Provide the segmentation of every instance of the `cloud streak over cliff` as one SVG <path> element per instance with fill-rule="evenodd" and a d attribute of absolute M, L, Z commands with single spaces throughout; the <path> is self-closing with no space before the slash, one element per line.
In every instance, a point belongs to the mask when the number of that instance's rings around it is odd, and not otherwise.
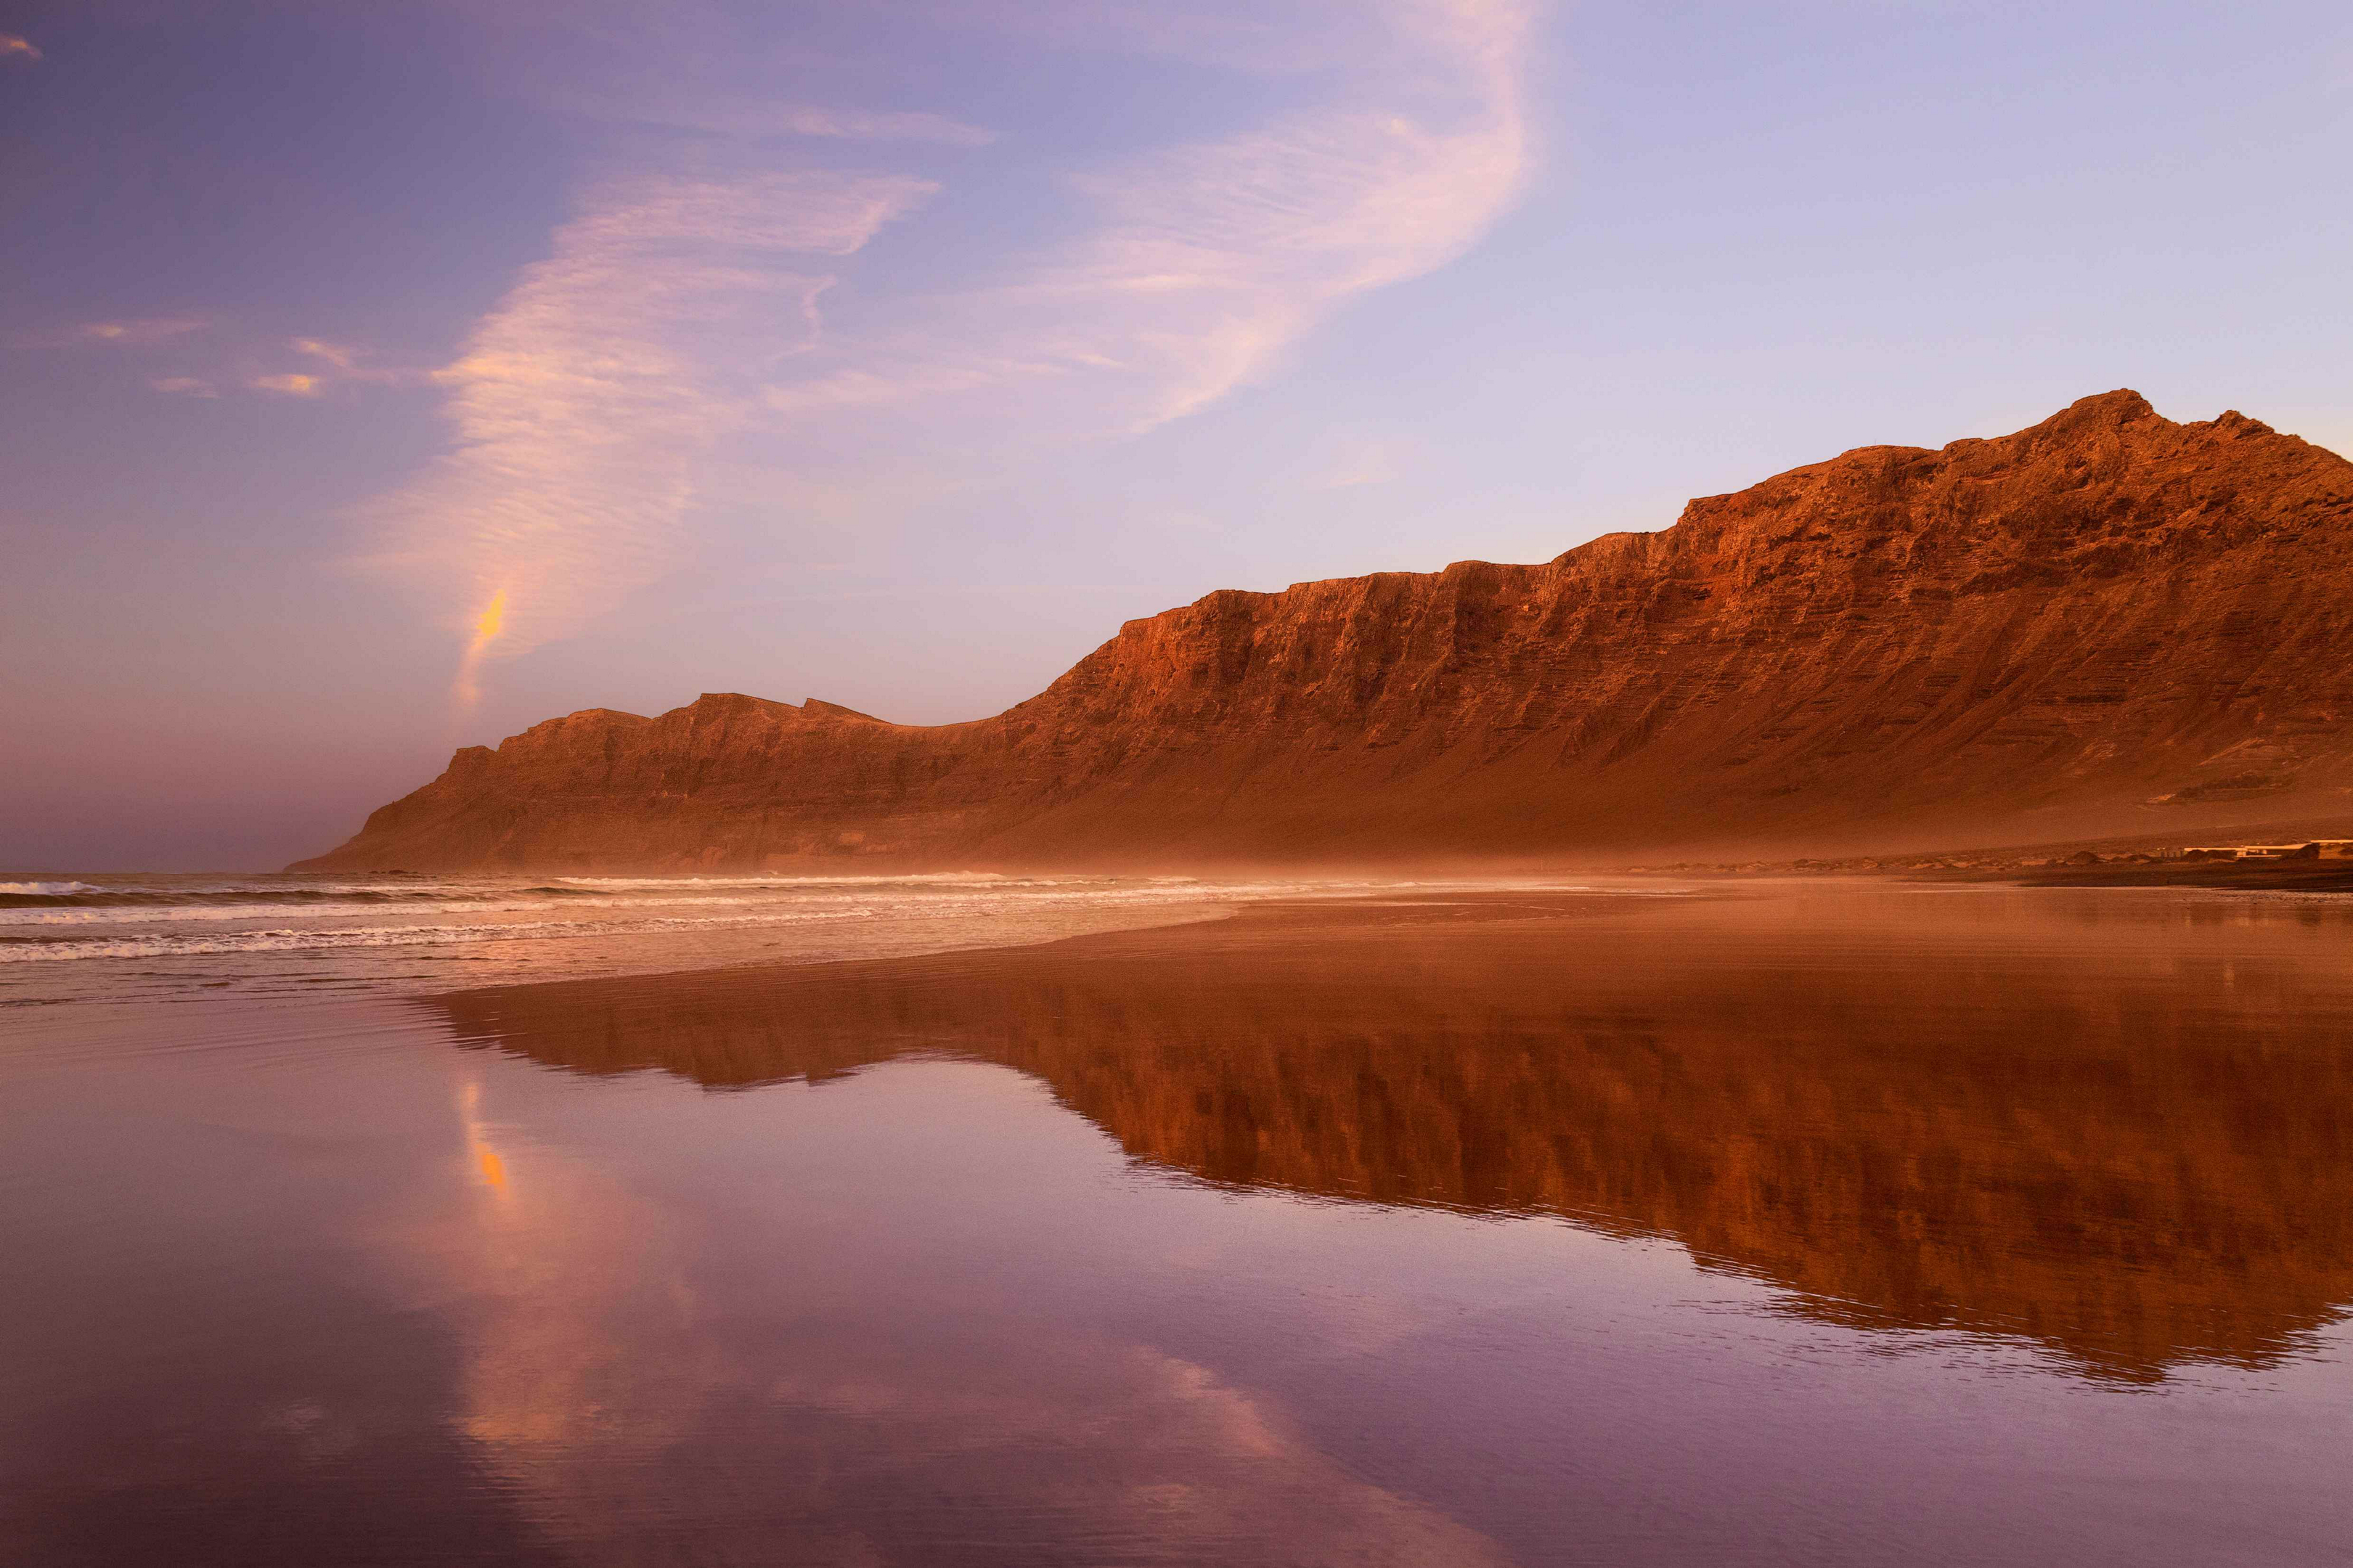
<path fill-rule="evenodd" d="M 817 107 L 771 100 L 723 72 L 708 16 L 672 37 L 632 32 L 619 64 L 557 100 L 607 129 L 607 170 L 586 185 L 545 259 L 529 266 L 437 379 L 449 390 L 455 447 L 380 510 L 393 559 L 419 579 L 451 627 L 463 633 L 502 594 L 506 628 L 491 658 L 574 634 L 678 563 L 717 484 L 762 491 L 764 524 L 786 556 L 801 524 L 794 498 L 821 498 L 834 522 L 884 523 L 914 474 L 953 484 L 958 465 L 1152 429 L 1277 372 L 1303 336 L 1356 297 L 1438 268 L 1473 244 L 1525 184 L 1530 153 L 1521 79 L 1530 16 L 1515 0 L 1395 0 L 1372 7 L 1320 5 L 1199 11 L 1185 28 L 1113 8 L 1075 10 L 1050 29 L 1060 50 L 1226 72 L 1244 89 L 1284 78 L 1295 90 L 1235 94 L 1249 109 L 1206 109 L 1121 155 L 1050 168 L 989 160 L 1000 138 L 946 109 Z M 1001 185 L 1030 198 L 976 243 L 934 234 L 919 213 L 936 195 L 990 198 Z M 892 223 L 937 261 L 919 275 L 872 276 L 852 259 Z M 1029 43 L 1039 17 L 918 8 L 933 26 Z M 645 57 L 665 47 L 695 67 L 647 74 Z M 849 325 L 826 328 L 819 301 L 850 303 Z"/>
<path fill-rule="evenodd" d="M 859 250 L 882 226 L 921 202 L 934 187 L 906 176 L 769 170 L 714 175 L 629 174 L 597 184 L 554 238 L 553 256 L 530 268 L 438 379 L 449 388 L 459 446 L 388 508 L 404 539 L 402 557 L 448 584 L 451 610 L 470 623 L 503 595 L 507 647 L 523 648 L 568 633 L 659 573 L 672 558 L 702 458 L 742 419 L 747 384 L 816 338 L 818 298 L 833 279 L 816 267 Z"/>

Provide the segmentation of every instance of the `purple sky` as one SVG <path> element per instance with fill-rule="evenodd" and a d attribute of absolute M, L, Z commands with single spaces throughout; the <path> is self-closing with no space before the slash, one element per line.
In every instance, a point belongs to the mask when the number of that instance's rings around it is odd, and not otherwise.
<path fill-rule="evenodd" d="M 2090 392 L 2132 384 L 2179 419 L 2236 408 L 2341 450 L 2353 448 L 2353 216 L 2342 195 L 2353 135 L 2353 14 L 2338 4 L 1518 4 L 1516 0 L 1255 0 L 1250 4 L 333 4 L 72 0 L 0 16 L 0 121 L 7 204 L 0 517 L 0 869 L 249 868 L 325 848 L 468 744 L 586 705 L 658 711 L 711 689 L 827 699 L 910 722 L 980 717 L 1031 693 L 1128 619 L 1228 586 L 1555 553 L 1604 531 L 1665 526 L 1683 502 L 1861 444 L 2000 434 Z"/>

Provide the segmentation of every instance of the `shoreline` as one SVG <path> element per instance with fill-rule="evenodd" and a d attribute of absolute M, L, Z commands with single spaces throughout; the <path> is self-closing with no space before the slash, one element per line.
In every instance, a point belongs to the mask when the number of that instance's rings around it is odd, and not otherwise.
<path fill-rule="evenodd" d="M 141 961 L 142 973 L 188 964 L 184 981 L 143 991 L 113 991 L 112 981 L 93 969 L 90 985 L 60 985 L 57 994 L 0 994 L 0 1020 L 97 1007 L 226 1005 L 238 1010 L 374 997 L 438 998 L 541 986 L 684 984 L 698 975 L 831 969 L 864 963 L 923 963 L 958 953 L 1003 954 L 1071 942 L 1213 926 L 1250 935 L 1359 931 L 1370 924 L 1493 922 L 1515 918 L 1558 919 L 1569 909 L 1627 911 L 1651 900 L 1682 902 L 1780 897 L 1839 885 L 1857 891 L 1972 888 L 1988 889 L 2129 889 L 2179 892 L 2330 895 L 2353 892 L 2353 861 L 2189 862 L 2176 860 L 2084 866 L 1817 865 L 1631 869 L 1575 877 L 1472 879 L 1284 889 L 1265 897 L 1231 895 L 1049 916 L 1017 913 L 994 929 L 925 929 L 919 910 L 879 923 L 832 927 L 804 948 L 779 952 L 764 927 L 712 933 L 691 953 L 670 937 L 591 937 L 544 943 L 547 952 L 521 970 L 485 952 L 372 948 L 362 951 L 391 973 L 317 971 L 257 989 L 211 974 L 212 958 Z M 500 972 L 473 976 L 422 970 L 494 964 Z M 69 978 L 27 973 L 4 991 L 24 990 L 30 981 Z M 91 961 L 113 972 L 122 960 Z"/>
<path fill-rule="evenodd" d="M 2112 887 L 2209 889 L 2221 891 L 2353 892 L 2353 860 L 2189 861 L 2176 860 L 2136 865 L 2056 868 L 2012 874 L 2024 886 L 2087 888 Z"/>
<path fill-rule="evenodd" d="M 1708 897 L 1703 890 L 1674 893 L 1631 886 L 1620 889 L 1580 888 L 1514 889 L 1488 886 L 1446 890 L 1402 886 L 1319 897 L 1290 897 L 1195 906 L 1189 917 L 1038 937 L 1032 941 L 947 946 L 909 952 L 794 960 L 762 958 L 685 969 L 628 972 L 497 984 L 405 995 L 408 1001 L 438 1004 L 493 994 L 658 986 L 666 982 L 690 984 L 714 977 L 733 980 L 789 977 L 819 972 L 837 976 L 861 970 L 936 973 L 944 964 L 981 964 L 1051 950 L 1071 950 L 1097 944 L 1129 954 L 1150 947 L 1169 951 L 1177 933 L 1199 933 L 1199 957 L 1270 940 L 1305 941 L 1391 928 L 1451 929 L 1465 923 L 1552 921 Z"/>
<path fill-rule="evenodd" d="M 1624 876 L 1762 884 L 1831 881 L 1924 886 L 2005 886 L 2021 888 L 2140 888 L 2222 891 L 2353 892 L 2353 860 L 2118 860 L 2080 865 L 2052 863 L 1977 866 L 1943 863 L 1934 857 L 1900 857 L 1877 865 L 1771 865 L 1652 868 L 1623 872 Z"/>

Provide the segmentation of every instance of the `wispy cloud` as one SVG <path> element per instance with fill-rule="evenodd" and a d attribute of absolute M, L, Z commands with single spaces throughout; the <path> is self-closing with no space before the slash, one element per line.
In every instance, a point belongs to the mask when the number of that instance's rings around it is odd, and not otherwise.
<path fill-rule="evenodd" d="M 299 337 L 290 341 L 289 346 L 295 352 L 323 362 L 339 371 L 356 374 L 360 371 L 357 351 L 311 337 Z"/>
<path fill-rule="evenodd" d="M 372 356 L 364 349 L 304 335 L 288 340 L 285 348 L 306 361 L 306 368 L 297 372 L 276 372 L 250 376 L 245 384 L 255 390 L 306 396 L 322 395 L 330 390 L 356 386 L 416 386 L 435 384 L 444 373 L 417 367 L 388 366 L 372 363 Z"/>
<path fill-rule="evenodd" d="M 980 146 L 995 141 L 995 132 L 934 110 L 841 101 L 843 83 L 857 75 L 841 56 L 807 41 L 818 28 L 778 25 L 777 8 L 750 0 L 691 0 L 664 8 L 630 0 L 570 0 L 561 6 L 520 5 L 481 9 L 476 19 L 507 86 L 565 115 L 612 126 L 662 127 L 751 141 L 789 138 Z M 903 54 L 906 39 L 933 20 L 936 0 L 866 8 L 882 36 L 884 58 Z"/>
<path fill-rule="evenodd" d="M 353 386 L 423 386 L 435 381 L 434 371 L 375 364 L 364 350 L 315 337 L 298 337 L 260 347 L 239 340 L 233 327 L 224 332 L 212 322 L 192 318 L 90 323 L 76 331 L 75 339 L 134 346 L 173 343 L 200 331 L 206 332 L 200 353 L 188 345 L 171 356 L 180 361 L 180 374 L 150 374 L 145 383 L 152 390 L 173 395 L 216 396 L 226 388 L 272 396 L 313 399 Z M 294 367 L 285 363 L 289 353 L 297 357 Z"/>
<path fill-rule="evenodd" d="M 457 448 L 385 507 L 400 562 L 430 584 L 454 632 L 501 605 L 496 647 L 471 635 L 470 660 L 520 651 L 573 631 L 671 567 L 717 474 L 767 469 L 761 513 L 780 520 L 776 552 L 828 525 L 869 526 L 939 475 L 1073 441 L 1148 431 L 1277 372 L 1303 336 L 1366 293 L 1426 273 L 1464 252 L 1515 199 L 1532 163 L 1523 78 L 1532 17 L 1524 0 L 1211 0 L 1175 16 L 1164 6 L 931 0 L 909 17 L 1095 54 L 1154 56 L 1265 78 L 1288 73 L 1285 90 L 1203 97 L 1207 124 L 1190 137 L 1062 173 L 1058 205 L 1029 189 L 976 247 L 965 204 L 913 288 L 845 262 L 941 185 L 940 148 L 985 149 L 992 135 L 946 113 L 800 105 L 792 94 L 745 89 L 773 60 L 731 61 L 743 18 L 726 10 L 695 13 L 711 30 L 682 44 L 625 8 L 595 12 L 596 62 L 539 65 L 538 97 L 616 131 L 608 172 L 436 381 L 448 389 Z M 888 153 L 923 174 L 838 165 Z M 298 343 L 322 378 L 354 368 Z M 1036 149 L 1007 178 L 1036 180 Z M 1241 104 L 1284 104 L 1237 123 Z M 818 331 L 821 297 L 839 323 Z"/>
<path fill-rule="evenodd" d="M 0 59 L 14 59 L 37 63 L 44 58 L 42 51 L 22 36 L 0 32 Z"/>
<path fill-rule="evenodd" d="M 125 346 L 140 346 L 171 340 L 206 330 L 211 323 L 203 318 L 174 317 L 87 322 L 79 329 L 79 335 L 84 339 Z"/>
<path fill-rule="evenodd" d="M 282 395 L 309 398 L 319 396 L 325 388 L 321 377 L 304 374 L 276 374 L 258 375 L 250 378 L 246 384 L 253 390 Z"/>
<path fill-rule="evenodd" d="M 1223 137 L 1175 146 L 1073 176 L 1071 185 L 1101 216 L 1097 227 L 1057 249 L 1038 253 L 1012 277 L 950 298 L 906 332 L 839 346 L 853 367 L 821 367 L 773 391 L 772 406 L 792 412 L 970 394 L 973 401 L 1051 375 L 1075 381 L 1052 419 L 1057 429 L 1141 431 L 1195 412 L 1275 369 L 1301 337 L 1357 295 L 1425 273 L 1465 251 L 1514 201 L 1532 161 L 1522 78 L 1530 13 L 1515 0 L 1398 0 L 1338 17 L 1364 38 L 1365 67 L 1334 101 Z M 1180 40 L 1189 54 L 1229 37 L 1197 23 Z M 1320 61 L 1347 45 L 1328 38 L 1290 51 Z M 1138 37 L 1159 47 L 1161 34 L 1136 22 Z"/>
<path fill-rule="evenodd" d="M 616 115 L 634 123 L 664 126 L 749 139 L 802 136 L 833 140 L 916 142 L 964 147 L 986 146 L 997 141 L 995 132 L 938 114 L 920 111 L 874 111 L 803 105 L 776 105 L 755 102 L 696 103 L 677 101 L 633 107 Z"/>
<path fill-rule="evenodd" d="M 934 189 L 914 177 L 757 169 L 733 175 L 638 174 L 612 178 L 590 191 L 544 260 L 531 267 L 438 379 L 450 389 L 459 448 L 386 507 L 405 542 L 402 558 L 454 588 L 452 613 L 470 621 L 499 603 L 504 647 L 523 648 L 568 633 L 664 568 L 696 488 L 697 465 L 722 436 L 741 424 L 763 377 L 817 335 L 817 300 L 832 279 L 789 263 L 791 259 L 847 257 Z"/>

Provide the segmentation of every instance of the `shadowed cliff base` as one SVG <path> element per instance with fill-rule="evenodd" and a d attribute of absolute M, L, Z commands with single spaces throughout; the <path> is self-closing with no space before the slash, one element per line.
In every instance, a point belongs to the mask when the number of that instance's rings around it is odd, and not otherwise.
<path fill-rule="evenodd" d="M 1476 563 L 1297 584 L 1279 594 L 1224 592 L 1126 626 L 1040 695 L 993 718 L 933 729 L 895 725 L 833 705 L 712 695 L 655 719 L 592 709 L 457 754 L 440 779 L 374 814 L 353 841 L 297 868 L 630 870 L 1500 861 L 1528 864 L 1737 845 L 1753 856 L 2012 844 L 2134 833 L 2209 834 L 2251 819 L 2347 814 L 2353 797 L 2353 463 L 2237 414 L 2179 425 L 2125 390 L 2088 398 L 2017 435 L 1928 449 L 1874 446 L 1690 505 L 1670 530 L 1605 536 L 1537 566 Z"/>
<path fill-rule="evenodd" d="M 1492 896 L 1256 910 L 1222 922 L 932 958 L 553 984 L 456 994 L 431 1002 L 464 1039 L 590 1075 L 662 1069 L 719 1089 L 832 1077 L 905 1054 L 952 1053 L 1032 1073 L 1140 1161 L 1211 1183 L 1497 1214 L 1554 1214 L 1600 1230 L 1672 1237 L 1704 1262 L 1782 1286 L 1799 1312 L 1852 1326 L 1972 1331 L 2044 1345 L 2085 1373 L 2139 1381 L 2190 1361 L 2265 1365 L 2343 1313 L 2353 1296 L 2353 985 L 2340 959 L 2353 917 L 2334 908 L 2061 891 L 1904 890 L 1833 887 L 1765 897 Z"/>

